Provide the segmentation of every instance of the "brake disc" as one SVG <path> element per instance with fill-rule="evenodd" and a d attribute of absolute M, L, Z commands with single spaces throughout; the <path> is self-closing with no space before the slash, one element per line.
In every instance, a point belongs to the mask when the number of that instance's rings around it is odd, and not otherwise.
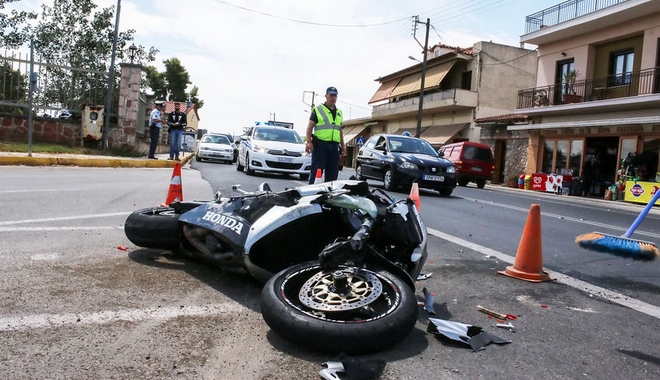
<path fill-rule="evenodd" d="M 299 298 L 302 304 L 313 309 L 321 311 L 342 311 L 351 310 L 363 307 L 370 304 L 380 296 L 383 290 L 383 286 L 380 280 L 373 273 L 353 268 L 342 268 L 331 272 L 319 272 L 310 278 L 304 283 L 299 292 Z"/>

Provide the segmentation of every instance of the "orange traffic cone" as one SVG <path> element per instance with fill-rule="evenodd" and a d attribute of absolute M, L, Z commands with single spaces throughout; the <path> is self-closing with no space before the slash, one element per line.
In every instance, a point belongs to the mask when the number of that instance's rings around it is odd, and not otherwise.
<path fill-rule="evenodd" d="M 418 184 L 415 181 L 412 185 L 411 190 L 409 197 L 411 199 L 415 202 L 415 205 L 419 213 L 420 211 L 421 213 L 421 208 L 419 192 Z"/>
<path fill-rule="evenodd" d="M 554 280 L 549 274 L 542 269 L 542 250 L 540 204 L 532 204 L 521 239 L 513 266 L 508 266 L 505 271 L 499 271 L 498 273 L 512 277 L 532 282 L 540 282 Z"/>
<path fill-rule="evenodd" d="M 316 172 L 314 183 L 314 184 L 323 183 L 323 170 L 319 168 L 318 168 Z"/>
<path fill-rule="evenodd" d="M 178 201 L 183 201 L 182 187 L 181 174 L 181 164 L 178 162 L 176 162 L 174 168 L 165 203 L 165 205 L 169 205 L 173 202 Z"/>

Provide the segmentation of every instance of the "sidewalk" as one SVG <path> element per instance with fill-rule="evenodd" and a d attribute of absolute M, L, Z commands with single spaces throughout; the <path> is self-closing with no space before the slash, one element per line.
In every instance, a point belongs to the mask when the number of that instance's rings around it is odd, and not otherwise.
<path fill-rule="evenodd" d="M 170 168 L 175 166 L 176 161 L 172 160 L 168 160 L 169 154 L 155 154 L 157 160 L 149 159 L 145 157 L 138 157 L 134 158 L 96 155 L 74 154 L 61 154 L 33 153 L 29 157 L 27 153 L 9 152 L 0 152 L 0 166 L 16 165 L 33 166 L 57 166 L 105 167 L 160 168 Z M 190 152 L 182 153 L 181 165 L 184 165 L 195 155 Z"/>

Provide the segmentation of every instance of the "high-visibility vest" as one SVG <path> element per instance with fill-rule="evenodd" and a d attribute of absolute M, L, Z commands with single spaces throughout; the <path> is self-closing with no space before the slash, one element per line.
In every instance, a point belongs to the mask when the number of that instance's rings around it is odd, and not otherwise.
<path fill-rule="evenodd" d="M 314 134 L 320 141 L 334 142 L 341 143 L 341 137 L 340 132 L 343 119 L 341 111 L 336 108 L 336 115 L 334 119 L 330 110 L 323 104 L 314 108 L 318 120 L 315 126 Z"/>

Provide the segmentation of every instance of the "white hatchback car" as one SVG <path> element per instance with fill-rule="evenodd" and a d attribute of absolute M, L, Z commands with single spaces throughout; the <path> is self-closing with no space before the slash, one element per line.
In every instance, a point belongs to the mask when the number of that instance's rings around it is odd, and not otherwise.
<path fill-rule="evenodd" d="M 206 133 L 202 138 L 197 146 L 196 157 L 196 161 L 201 161 L 204 159 L 223 161 L 228 164 L 233 162 L 234 154 L 234 149 L 231 143 L 225 134 Z"/>
<path fill-rule="evenodd" d="M 237 166 L 238 171 L 245 170 L 248 175 L 252 175 L 256 171 L 287 174 L 298 174 L 301 180 L 308 180 L 311 168 L 311 155 L 305 152 L 305 142 L 295 130 L 286 127 L 263 125 L 258 125 L 248 129 L 247 133 L 241 136 Z"/>

